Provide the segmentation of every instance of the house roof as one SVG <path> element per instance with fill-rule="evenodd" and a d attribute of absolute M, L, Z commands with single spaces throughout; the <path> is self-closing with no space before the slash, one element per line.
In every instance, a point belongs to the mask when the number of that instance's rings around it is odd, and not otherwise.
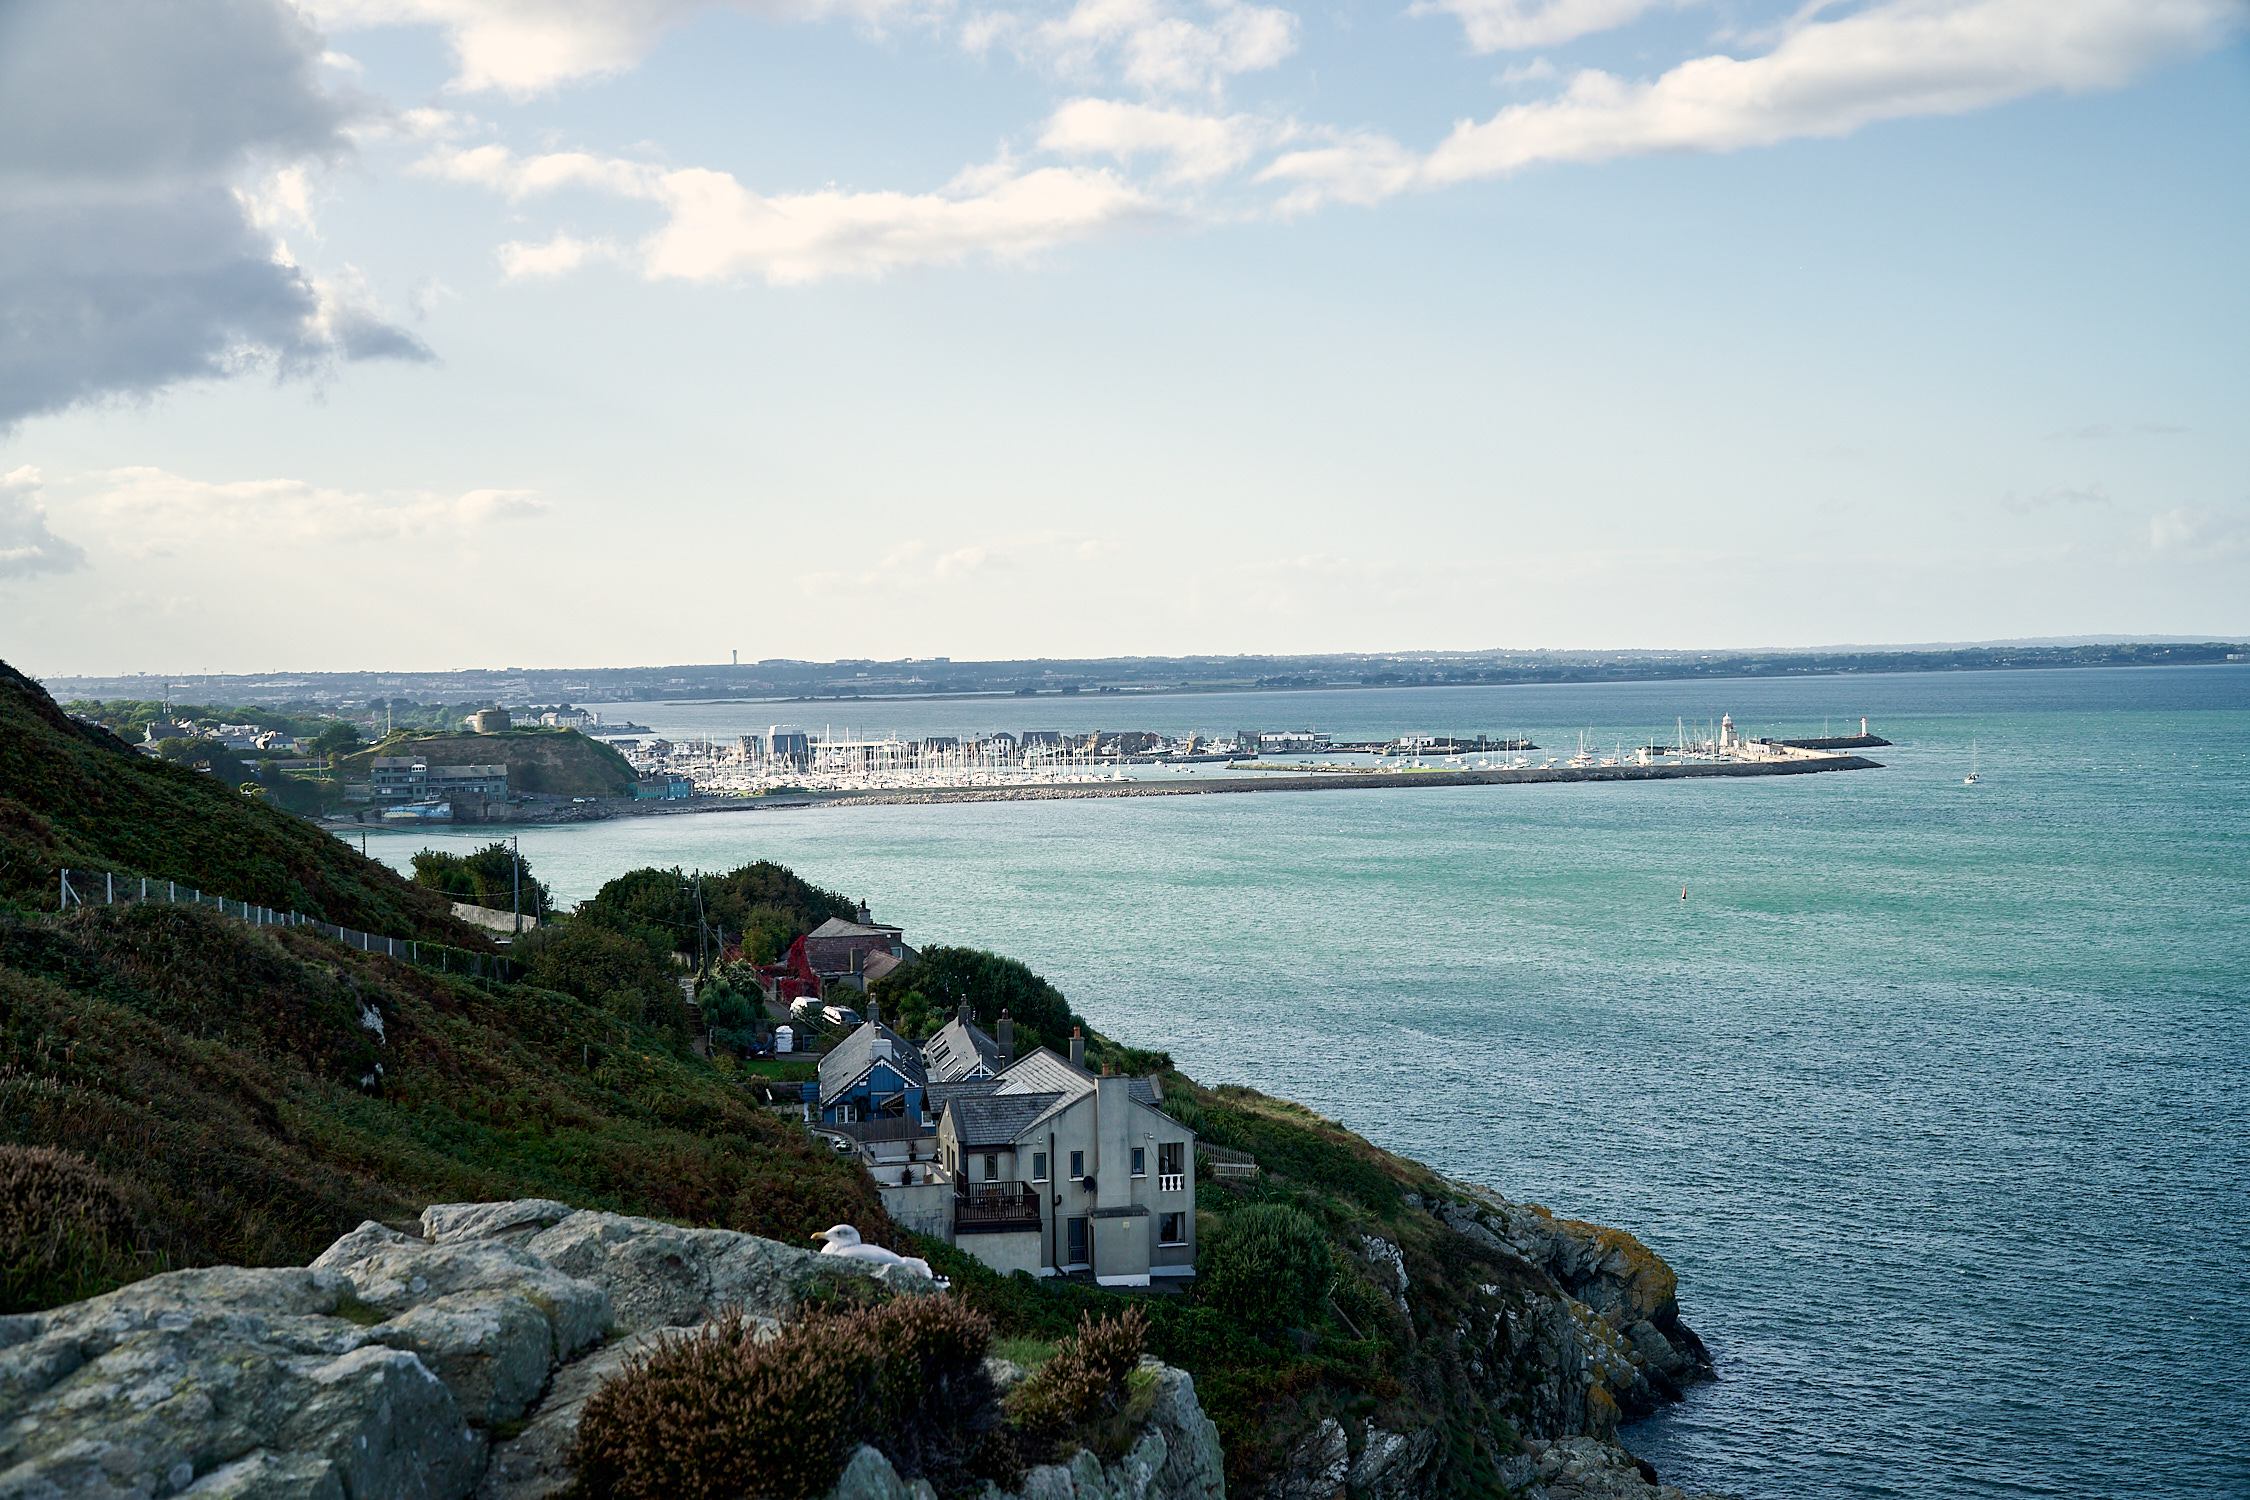
<path fill-rule="evenodd" d="M 949 1081 L 966 1077 L 980 1067 L 993 1074 L 1001 1070 L 1000 1050 L 996 1041 L 975 1025 L 956 1018 L 923 1044 L 923 1054 L 933 1079 Z M 868 972 L 874 977 L 871 964 Z"/>
<path fill-rule="evenodd" d="M 865 925 L 836 918 L 829 918 L 807 936 L 816 939 L 845 938 L 862 936 L 877 937 L 887 939 L 896 937 L 904 930 L 897 927 L 874 925 Z"/>
<path fill-rule="evenodd" d="M 955 1099 L 984 1098 L 998 1092 L 999 1079 L 987 1077 L 952 1081 L 933 1080 L 926 1086 L 924 1098 L 927 1110 L 934 1115 L 940 1113 L 946 1103 Z"/>
<path fill-rule="evenodd" d="M 889 952 L 877 952 L 868 956 L 861 965 L 861 974 L 864 981 L 871 982 L 887 976 L 904 962 L 901 958 Z"/>
<path fill-rule="evenodd" d="M 1065 1101 L 1064 1096 L 1053 1093 L 994 1094 L 982 1097 L 956 1097 L 946 1105 L 955 1120 L 955 1131 L 963 1147 L 1010 1146 L 1028 1128 L 1057 1104 Z"/>
<path fill-rule="evenodd" d="M 824 1106 L 865 1079 L 879 1060 L 888 1065 L 904 1079 L 909 1087 L 923 1087 L 928 1079 L 919 1051 L 888 1027 L 876 1022 L 867 1022 L 855 1029 L 822 1058 L 818 1066 L 820 1103 Z"/>
<path fill-rule="evenodd" d="M 997 1097 L 1045 1098 L 1050 1102 L 1023 1123 L 1029 1126 L 1047 1113 L 1067 1107 L 1097 1088 L 1097 1076 L 1043 1046 L 1010 1066 L 1000 1076 Z M 1129 1082 L 1130 1098 L 1153 1109 L 1160 1106 L 1160 1096 L 1151 1080 L 1134 1076 Z"/>

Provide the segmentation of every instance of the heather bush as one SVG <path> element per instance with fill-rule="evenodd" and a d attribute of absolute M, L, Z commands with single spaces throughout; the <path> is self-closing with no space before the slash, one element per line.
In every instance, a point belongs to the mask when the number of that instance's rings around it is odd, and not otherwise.
<path fill-rule="evenodd" d="M 1275 1203 L 1254 1203 L 1232 1210 L 1201 1246 L 1198 1295 L 1207 1305 L 1227 1309 L 1239 1320 L 1254 1327 L 1305 1327 L 1317 1324 L 1335 1272 L 1327 1235 L 1318 1222 L 1298 1209 Z"/>
<path fill-rule="evenodd" d="M 39 1310 L 104 1292 L 147 1273 L 153 1267 L 140 1251 L 141 1230 L 125 1189 L 75 1154 L 48 1147 L 0 1146 L 0 1314 Z"/>
<path fill-rule="evenodd" d="M 1008 1395 L 1009 1418 L 1022 1434 L 1027 1451 L 1035 1458 L 1058 1441 L 1067 1441 L 1073 1430 L 1098 1424 L 1123 1410 L 1128 1378 L 1138 1367 L 1148 1329 L 1147 1314 L 1134 1306 L 1111 1318 L 1085 1314 L 1075 1335 L 1062 1341 L 1038 1371 Z"/>
<path fill-rule="evenodd" d="M 995 1420 L 997 1403 L 982 1365 L 991 1337 L 990 1321 L 950 1296 L 926 1296 L 841 1312 L 811 1311 L 761 1344 L 752 1324 L 737 1316 L 722 1319 L 698 1335 L 666 1341 L 598 1393 L 585 1408 L 573 1457 L 580 1493 L 592 1500 L 790 1500 L 823 1494 L 833 1485 L 854 1446 L 866 1441 L 884 1452 L 905 1477 L 927 1477 L 942 1493 L 964 1489 Z"/>

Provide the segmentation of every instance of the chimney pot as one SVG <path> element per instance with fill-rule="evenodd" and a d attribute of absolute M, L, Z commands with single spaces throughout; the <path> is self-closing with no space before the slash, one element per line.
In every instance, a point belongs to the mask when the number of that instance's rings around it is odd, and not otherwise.
<path fill-rule="evenodd" d="M 1074 1028 L 1070 1044 L 1069 1060 L 1074 1067 L 1083 1069 L 1085 1060 L 1085 1042 L 1081 1028 Z"/>

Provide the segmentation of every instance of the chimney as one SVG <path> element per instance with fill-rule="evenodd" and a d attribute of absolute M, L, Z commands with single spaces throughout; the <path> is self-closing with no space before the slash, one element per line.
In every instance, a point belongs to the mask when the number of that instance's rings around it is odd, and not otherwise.
<path fill-rule="evenodd" d="M 973 1024 L 973 1015 L 971 1005 L 965 1001 L 957 1007 L 957 1019 L 965 1028 Z"/>
<path fill-rule="evenodd" d="M 865 1019 L 870 1024 L 881 1025 L 881 1019 L 879 1001 L 871 996 L 868 1001 Z"/>
<path fill-rule="evenodd" d="M 871 908 L 862 900 L 858 906 L 856 919 L 859 925 L 865 926 L 872 925 L 872 917 Z"/>
<path fill-rule="evenodd" d="M 1070 1043 L 1069 1060 L 1073 1067 L 1083 1069 L 1085 1060 L 1085 1043 L 1082 1028 L 1074 1027 Z"/>
<path fill-rule="evenodd" d="M 1003 1069 L 1011 1065 L 1015 1059 L 1014 1023 L 1008 1012 L 1004 1008 L 997 1022 L 997 1036 Z"/>

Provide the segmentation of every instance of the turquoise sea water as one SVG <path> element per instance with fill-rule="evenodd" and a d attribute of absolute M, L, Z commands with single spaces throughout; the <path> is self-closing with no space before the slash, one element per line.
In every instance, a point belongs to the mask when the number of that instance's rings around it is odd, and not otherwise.
<path fill-rule="evenodd" d="M 524 832 L 525 854 L 566 899 L 637 863 L 721 868 L 765 856 L 869 901 L 915 941 L 973 942 L 1031 961 L 1106 1032 L 1171 1050 L 1189 1073 L 1293 1097 L 1441 1170 L 1639 1234 L 1680 1271 L 1683 1312 L 1717 1355 L 1723 1379 L 1626 1435 L 1673 1482 L 1763 1496 L 2250 1496 L 2240 1304 L 2250 1253 L 2250 666 L 1571 686 L 867 708 L 868 729 L 1317 727 L 1337 734 L 1516 730 L 1561 747 L 1587 726 L 1604 747 L 1730 711 L 1747 733 L 1847 731 L 1864 712 L 1895 744 L 1881 771 L 1769 779 L 896 807 L 642 819 Z M 792 717 L 768 706 L 619 706 L 665 733 L 735 733 Z M 373 836 L 397 865 L 423 843 L 470 843 L 464 832 Z M 1984 779 L 1964 787 L 1974 738 Z"/>

